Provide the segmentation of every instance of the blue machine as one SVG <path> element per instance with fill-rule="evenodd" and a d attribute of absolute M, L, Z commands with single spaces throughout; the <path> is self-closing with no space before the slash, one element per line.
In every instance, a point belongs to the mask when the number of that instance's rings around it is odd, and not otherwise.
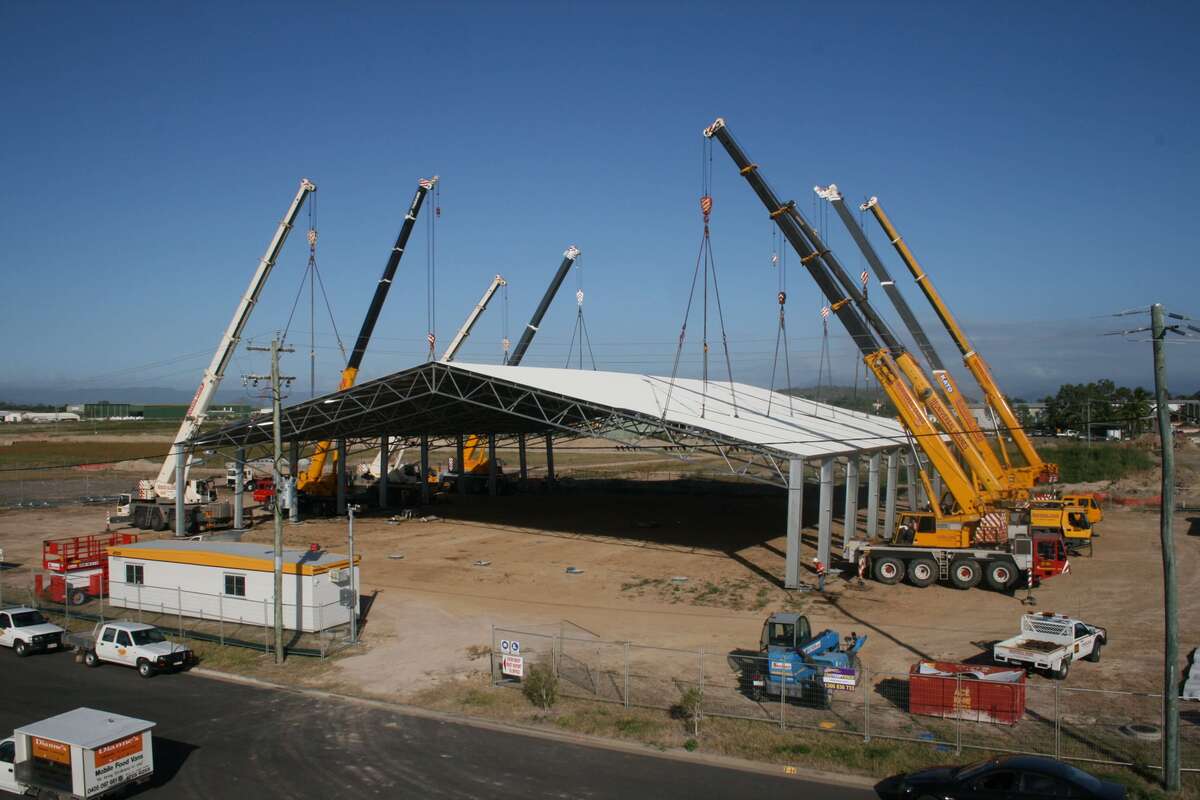
<path fill-rule="evenodd" d="M 853 691 L 857 685 L 859 674 L 857 654 L 867 639 L 853 633 L 843 642 L 838 632 L 827 629 L 813 637 L 808 619 L 799 613 L 773 613 L 764 623 L 760 644 L 761 659 L 751 681 L 753 695 L 759 700 L 765 695 L 826 700 L 828 691 Z"/>

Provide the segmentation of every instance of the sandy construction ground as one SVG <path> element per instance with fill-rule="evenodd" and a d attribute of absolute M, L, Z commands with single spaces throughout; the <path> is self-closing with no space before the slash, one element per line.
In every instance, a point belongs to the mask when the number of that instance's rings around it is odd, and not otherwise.
<path fill-rule="evenodd" d="M 380 694 L 400 697 L 487 666 L 472 649 L 490 644 L 492 625 L 539 633 L 557 632 L 715 653 L 756 646 L 763 618 L 773 609 L 801 609 L 820 627 L 869 635 L 862 659 L 874 672 L 903 672 L 918 659 L 978 660 L 994 641 L 1015 634 L 1023 607 L 1017 598 L 980 589 L 964 592 L 940 585 L 924 589 L 834 579 L 826 595 L 784 591 L 778 584 L 784 568 L 783 493 L 727 494 L 715 487 L 705 494 L 577 491 L 545 495 L 452 498 L 424 509 L 431 521 L 405 520 L 391 525 L 383 515 L 358 519 L 356 542 L 362 557 L 362 592 L 374 597 L 364 631 L 364 651 L 338 660 L 337 679 Z M 1156 512 L 1110 508 L 1092 556 L 1071 559 L 1071 574 L 1048 581 L 1036 593 L 1040 608 L 1073 614 L 1108 628 L 1111 639 L 1100 664 L 1080 664 L 1072 671 L 1068 685 L 1149 690 L 1159 684 L 1162 637 L 1161 563 Z M 11 586 L 37 558 L 41 539 L 103 529 L 103 508 L 0 511 L 0 540 Z M 1175 518 L 1180 596 L 1181 653 L 1200 645 L 1200 516 L 1180 514 Z M 305 546 L 314 541 L 335 552 L 345 550 L 346 521 L 320 520 L 284 527 L 288 544 Z M 269 542 L 270 526 L 265 519 L 246 539 Z M 583 574 L 566 574 L 571 565 Z"/>

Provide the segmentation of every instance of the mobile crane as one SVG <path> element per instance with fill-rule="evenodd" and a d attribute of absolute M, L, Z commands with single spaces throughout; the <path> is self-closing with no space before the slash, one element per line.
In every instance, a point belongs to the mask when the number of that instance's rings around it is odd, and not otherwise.
<path fill-rule="evenodd" d="M 437 183 L 438 176 L 427 179 L 420 179 L 401 228 L 379 281 L 352 351 L 343 370 L 337 392 L 343 391 L 354 385 L 362 360 L 425 198 Z M 317 444 L 306 471 L 300 473 L 296 478 L 297 499 L 306 510 L 332 513 L 337 492 L 337 470 L 332 470 L 327 475 L 324 470 L 332 442 L 325 439 Z"/>
<path fill-rule="evenodd" d="M 275 264 L 305 200 L 317 187 L 305 177 L 258 265 L 247 290 L 241 299 L 194 396 L 174 439 L 175 443 L 154 480 L 140 480 L 132 493 L 120 495 L 117 513 L 110 521 L 121 522 L 128 521 L 140 529 L 164 530 L 174 522 L 173 506 L 178 490 L 183 489 L 187 525 L 190 531 L 224 525 L 232 519 L 232 510 L 228 503 L 218 503 L 215 484 L 209 480 L 188 480 L 186 463 L 182 488 L 171 483 L 176 464 L 176 450 L 200 429 L 229 362 L 235 352 L 248 319 Z"/>
<path fill-rule="evenodd" d="M 976 477 L 984 483 L 990 474 L 952 415 L 940 401 L 920 369 L 792 203 L 782 203 L 729 132 L 724 120 L 719 118 L 703 132 L 707 138 L 719 140 L 821 290 L 897 410 L 908 436 L 921 448 L 946 483 L 950 502 L 935 497 L 925 467 L 918 466 L 919 476 L 931 500 L 931 511 L 903 513 L 889 546 L 852 541 L 845 554 L 850 561 L 874 561 L 873 575 L 883 583 L 893 584 L 908 574 L 912 583 L 922 587 L 944 578 L 960 588 L 972 588 L 986 575 L 989 585 L 999 589 L 1011 587 L 1027 569 L 1036 578 L 1059 574 L 1066 562 L 1061 534 L 1030 531 L 1028 524 L 1012 524 L 1010 512 L 993 504 L 1004 493 L 990 486 L 979 488 L 965 472 L 942 437 L 949 437 Z M 922 405 L 940 421 L 942 431 L 932 425 Z"/>
<path fill-rule="evenodd" d="M 578 247 L 571 245 L 564 251 L 562 260 L 552 280 L 506 364 L 508 366 L 519 366 L 550 305 L 574 263 L 582 252 Z M 464 445 L 463 463 L 457 467 L 469 475 L 484 475 L 489 471 L 490 467 L 487 455 L 486 437 L 471 434 Z"/>

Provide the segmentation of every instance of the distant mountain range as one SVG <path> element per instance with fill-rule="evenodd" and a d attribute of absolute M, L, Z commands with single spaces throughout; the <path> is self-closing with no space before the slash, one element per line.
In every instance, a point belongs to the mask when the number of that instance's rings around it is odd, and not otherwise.
<path fill-rule="evenodd" d="M 109 401 L 115 403 L 148 404 L 187 404 L 192 400 L 193 390 L 163 387 L 116 387 L 80 389 L 45 387 L 0 386 L 0 402 L 19 406 L 41 404 L 54 406 Z M 244 393 L 236 391 L 217 391 L 215 398 L 216 402 L 233 403 L 246 402 Z"/>

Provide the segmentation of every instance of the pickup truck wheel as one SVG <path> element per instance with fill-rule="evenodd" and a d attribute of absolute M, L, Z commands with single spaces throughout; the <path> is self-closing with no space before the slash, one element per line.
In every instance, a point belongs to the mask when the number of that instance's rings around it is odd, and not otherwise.
<path fill-rule="evenodd" d="M 951 564 L 950 571 L 951 582 L 957 588 L 966 590 L 975 587 L 980 581 L 982 577 L 980 565 L 975 559 L 963 558 L 955 561 Z"/>
<path fill-rule="evenodd" d="M 1068 677 L 1070 666 L 1070 658 L 1064 658 L 1058 669 L 1051 672 L 1051 677 L 1057 680 L 1064 680 Z"/>
<path fill-rule="evenodd" d="M 16 655 L 22 658 L 26 657 L 31 654 L 31 649 L 28 643 L 20 640 L 17 640 L 14 644 L 13 648 Z"/>
<path fill-rule="evenodd" d="M 1101 657 L 1102 642 L 1098 639 L 1094 644 L 1092 652 L 1084 659 L 1090 662 L 1099 662 Z"/>
<path fill-rule="evenodd" d="M 924 558 L 912 559 L 908 564 L 907 575 L 909 583 L 916 587 L 923 588 L 932 584 L 937 578 L 937 565 L 932 559 Z"/>
<path fill-rule="evenodd" d="M 150 678 L 154 676 L 155 672 L 153 665 L 148 661 L 142 660 L 138 662 L 137 667 L 138 674 L 143 678 Z"/>
<path fill-rule="evenodd" d="M 87 651 L 84 655 L 84 663 L 87 667 L 92 668 L 98 667 L 101 662 L 97 655 L 94 651 Z"/>
<path fill-rule="evenodd" d="M 1006 591 L 1015 580 L 1016 573 L 1013 567 L 1008 563 L 1004 561 L 994 561 L 987 566 L 985 573 L 986 580 L 989 586 L 996 591 Z"/>
<path fill-rule="evenodd" d="M 882 583 L 889 585 L 895 584 L 904 578 L 905 572 L 905 566 L 903 561 L 893 557 L 887 556 L 875 560 L 873 568 L 873 574 L 876 580 Z"/>

